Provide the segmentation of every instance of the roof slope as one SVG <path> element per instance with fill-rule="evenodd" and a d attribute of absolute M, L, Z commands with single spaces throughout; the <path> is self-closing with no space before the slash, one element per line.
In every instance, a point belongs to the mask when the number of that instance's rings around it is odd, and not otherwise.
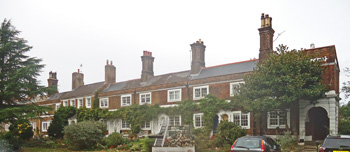
<path fill-rule="evenodd" d="M 98 90 L 103 87 L 104 83 L 105 82 L 99 82 L 91 84 L 81 86 L 69 92 L 68 92 L 61 96 L 61 99 L 65 99 L 69 98 L 80 97 L 88 95 L 92 95 Z"/>
<path fill-rule="evenodd" d="M 253 71 L 257 64 L 258 60 L 259 59 L 253 59 L 255 60 L 251 60 L 233 63 L 222 65 L 210 67 L 205 68 L 201 69 L 200 73 L 198 75 L 194 75 L 192 76 L 192 80 L 206 78 L 225 75 L 231 74 L 248 72 Z"/>
<path fill-rule="evenodd" d="M 175 73 L 171 73 L 157 76 L 155 76 L 144 82 L 141 82 L 141 79 L 129 80 L 129 81 L 114 83 L 116 84 L 112 84 L 103 91 L 105 92 L 109 92 L 129 89 L 155 85 L 170 83 L 180 82 L 211 77 L 221 76 L 231 74 L 247 72 L 252 71 L 256 67 L 257 59 L 253 60 L 252 60 L 221 65 L 205 68 L 202 69 L 199 74 L 193 75 L 191 75 L 191 71 L 184 71 Z"/>

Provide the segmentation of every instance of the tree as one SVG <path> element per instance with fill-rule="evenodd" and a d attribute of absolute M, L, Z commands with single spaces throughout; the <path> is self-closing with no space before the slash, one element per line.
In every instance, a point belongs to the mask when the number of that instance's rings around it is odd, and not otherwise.
<path fill-rule="evenodd" d="M 0 122 L 9 122 L 13 125 L 9 127 L 18 127 L 18 123 L 29 118 L 33 118 L 39 116 L 41 113 L 46 112 L 52 108 L 42 107 L 32 104 L 18 104 L 20 103 L 24 103 L 38 97 L 43 96 L 47 93 L 52 93 L 56 92 L 55 87 L 44 87 L 39 85 L 36 79 L 44 65 L 40 64 L 41 60 L 34 57 L 30 57 L 24 54 L 31 50 L 31 46 L 27 45 L 27 41 L 17 36 L 21 33 L 11 24 L 11 22 L 5 19 L 1 24 L 0 31 Z M 19 139 L 18 134 L 13 134 L 13 139 Z M 14 141 L 9 143 L 18 143 L 18 141 Z"/>
<path fill-rule="evenodd" d="M 76 108 L 71 106 L 66 107 L 60 106 L 60 107 L 56 112 L 52 121 L 48 129 L 48 135 L 55 138 L 63 138 L 64 135 L 63 132 L 64 127 L 68 125 L 68 119 L 72 117 L 76 114 Z"/>
<path fill-rule="evenodd" d="M 39 74 L 40 70 L 45 66 L 40 64 L 41 60 L 34 57 L 30 57 L 25 55 L 32 47 L 27 45 L 27 41 L 22 38 L 19 38 L 20 31 L 16 30 L 14 26 L 11 25 L 11 22 L 6 20 L 1 24 L 0 33 L 0 107 L 4 107 L 4 104 L 10 105 L 12 104 L 16 104 L 16 102 L 24 102 L 35 97 L 39 95 L 43 95 L 43 93 L 49 91 L 54 92 L 53 88 L 46 88 L 42 86 L 38 85 L 36 78 Z"/>
<path fill-rule="evenodd" d="M 271 111 L 275 109 L 287 110 L 292 107 L 298 108 L 298 103 L 302 100 L 310 101 L 310 104 L 317 102 L 317 99 L 321 98 L 325 95 L 326 87 L 322 82 L 322 74 L 324 70 L 321 65 L 322 61 L 316 58 L 315 54 L 312 55 L 303 50 L 299 51 L 295 50 L 288 51 L 288 47 L 280 44 L 276 51 L 269 55 L 267 59 L 258 64 L 256 70 L 244 76 L 244 83 L 238 89 L 238 94 L 235 95 L 232 100 L 240 106 L 244 108 L 245 111 L 254 112 L 261 116 L 261 112 Z"/>
<path fill-rule="evenodd" d="M 350 97 L 350 81 L 345 82 L 343 83 L 342 92 L 344 92 L 346 100 L 347 99 Z M 350 68 L 346 68 L 343 70 L 347 73 L 350 73 Z M 350 76 L 349 74 L 348 74 L 345 75 L 348 77 Z"/>

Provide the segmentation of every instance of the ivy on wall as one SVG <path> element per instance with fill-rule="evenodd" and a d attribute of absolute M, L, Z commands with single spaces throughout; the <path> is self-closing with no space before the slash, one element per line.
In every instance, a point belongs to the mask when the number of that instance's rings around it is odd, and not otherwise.
<path fill-rule="evenodd" d="M 121 108 L 116 111 L 111 111 L 100 109 L 101 108 L 93 109 L 81 108 L 77 110 L 77 117 L 78 121 L 91 120 L 97 120 L 104 119 L 102 120 L 115 119 L 122 119 L 126 121 L 131 125 L 131 129 L 132 133 L 139 133 L 141 130 L 141 125 L 146 121 L 151 121 L 158 118 L 159 114 L 165 114 L 169 116 L 174 116 L 181 115 L 182 120 L 184 124 L 188 125 L 193 126 L 193 113 L 203 113 L 203 121 L 205 125 L 204 129 L 209 131 L 213 129 L 214 123 L 214 119 L 217 113 L 221 110 L 230 110 L 236 107 L 235 106 L 234 103 L 223 100 L 211 95 L 209 95 L 204 98 L 198 101 L 199 102 L 186 100 L 185 101 L 179 102 L 178 106 L 173 107 L 169 107 L 163 108 L 158 105 L 147 105 L 149 104 L 139 105 L 135 104 L 130 106 Z"/>

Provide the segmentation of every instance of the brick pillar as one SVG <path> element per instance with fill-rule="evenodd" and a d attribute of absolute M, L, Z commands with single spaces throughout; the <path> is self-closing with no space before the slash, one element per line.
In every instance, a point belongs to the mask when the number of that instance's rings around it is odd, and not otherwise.
<path fill-rule="evenodd" d="M 147 51 L 143 51 L 143 56 L 141 56 L 142 62 L 142 71 L 141 78 L 142 82 L 146 81 L 152 77 L 154 76 L 153 67 L 154 57 L 152 57 L 152 52 Z"/>
<path fill-rule="evenodd" d="M 78 68 L 78 72 L 76 72 L 72 73 L 72 90 L 73 90 L 79 87 L 79 86 L 83 86 L 84 84 L 84 76 L 82 72 L 81 74 L 79 69 Z"/>
<path fill-rule="evenodd" d="M 107 62 L 105 66 L 105 84 L 109 84 L 117 82 L 116 81 L 116 67 L 114 66 L 112 61 L 109 63 L 108 59 Z"/>

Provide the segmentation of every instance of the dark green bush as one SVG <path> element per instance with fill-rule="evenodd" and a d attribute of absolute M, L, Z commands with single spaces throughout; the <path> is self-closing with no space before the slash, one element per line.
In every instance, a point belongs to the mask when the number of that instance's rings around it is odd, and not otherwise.
<path fill-rule="evenodd" d="M 64 127 L 68 125 L 68 118 L 70 118 L 75 115 L 76 111 L 76 108 L 71 106 L 66 107 L 60 106 L 60 107 L 56 112 L 52 121 L 48 129 L 48 134 L 50 137 L 57 138 L 63 138 L 63 131 Z"/>
<path fill-rule="evenodd" d="M 217 133 L 217 145 L 221 147 L 227 146 L 228 145 L 232 145 L 237 138 L 241 137 L 246 135 L 246 130 L 242 129 L 240 126 L 236 125 L 232 122 L 225 121 L 221 121 L 218 126 Z"/>
<path fill-rule="evenodd" d="M 77 150 L 92 149 L 96 147 L 97 143 L 101 143 L 102 140 L 105 135 L 106 131 L 106 127 L 103 123 L 96 121 L 84 121 L 78 123 L 69 125 L 64 128 L 64 139 L 66 143 L 70 149 Z"/>
<path fill-rule="evenodd" d="M 119 147 L 117 146 L 123 143 L 123 139 L 122 135 L 118 134 L 120 133 L 114 132 L 107 137 L 103 139 L 103 141 L 107 147 Z"/>

